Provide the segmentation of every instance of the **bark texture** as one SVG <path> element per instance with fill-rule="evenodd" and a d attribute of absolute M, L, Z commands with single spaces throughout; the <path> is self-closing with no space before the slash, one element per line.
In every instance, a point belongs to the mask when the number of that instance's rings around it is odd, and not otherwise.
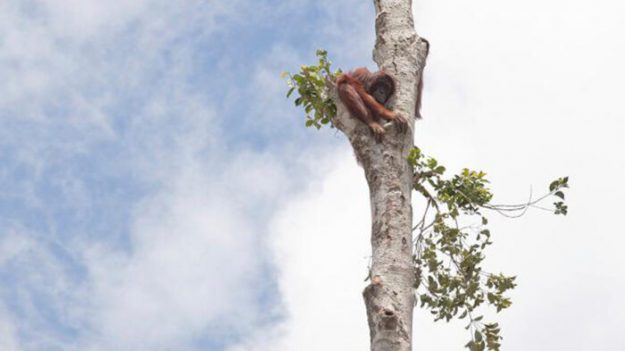
<path fill-rule="evenodd" d="M 386 132 L 381 141 L 377 142 L 366 125 L 351 117 L 334 92 L 333 96 L 339 110 L 333 124 L 348 137 L 358 161 L 363 167 L 370 192 L 372 227 L 371 233 L 372 255 L 371 280 L 363 293 L 367 311 L 372 351 L 411 351 L 413 309 L 415 304 L 414 289 L 415 274 L 413 261 L 411 196 L 412 188 L 412 170 L 406 160 L 409 151 L 414 145 L 414 122 L 417 88 L 421 68 L 424 64 L 425 45 L 417 35 L 415 31 L 410 0 L 374 0 L 376 15 L 376 42 L 372 57 L 379 67 L 395 77 L 398 88 L 389 106 L 409 118 L 409 131 L 401 134 L 391 122 L 385 125 Z"/>

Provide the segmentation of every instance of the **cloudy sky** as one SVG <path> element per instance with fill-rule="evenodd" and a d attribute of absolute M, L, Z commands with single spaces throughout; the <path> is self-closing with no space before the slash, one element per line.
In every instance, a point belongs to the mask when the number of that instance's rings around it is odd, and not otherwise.
<path fill-rule="evenodd" d="M 109 1 L 91 0 L 0 0 L 0 350 L 5 351 L 197 351 L 259 351 L 366 350 L 369 342 L 362 296 L 369 252 L 369 208 L 366 182 L 345 139 L 334 130 L 305 130 L 302 113 L 284 98 L 285 86 L 278 73 L 313 61 L 316 47 L 327 48 L 336 67 L 375 66 L 371 60 L 374 12 L 370 1 L 350 0 Z M 416 29 L 433 44 L 427 68 L 423 116 L 416 129 L 416 144 L 454 170 L 467 166 L 488 171 L 497 202 L 518 202 L 560 175 L 570 175 L 569 217 L 555 217 L 537 210 L 518 220 L 491 219 L 496 240 L 486 265 L 492 270 L 519 275 L 512 308 L 501 314 L 505 350 L 624 350 L 625 231 L 623 225 L 625 122 L 625 49 L 623 45 L 625 2 L 614 0 L 573 0 L 477 1 L 415 0 Z M 468 336 L 460 324 L 434 324 L 426 311 L 416 309 L 415 350 L 461 350 Z"/>

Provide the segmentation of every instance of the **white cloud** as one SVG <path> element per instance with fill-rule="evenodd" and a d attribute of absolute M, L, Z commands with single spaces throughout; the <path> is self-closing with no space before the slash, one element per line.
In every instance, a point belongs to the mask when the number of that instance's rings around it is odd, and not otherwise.
<path fill-rule="evenodd" d="M 267 228 L 257 215 L 274 207 L 280 190 L 291 186 L 282 164 L 274 155 L 253 151 L 232 153 L 221 139 L 217 118 L 205 95 L 195 90 L 188 81 L 194 46 L 193 39 L 214 29 L 214 18 L 230 11 L 231 5 L 214 4 L 209 11 L 196 11 L 193 4 L 182 5 L 169 2 L 103 3 L 90 1 L 34 3 L 29 9 L 2 2 L 0 32 L 3 39 L 0 61 L 8 63 L 0 71 L 7 84 L 0 88 L 0 112 L 6 125 L 0 146 L 17 152 L 9 161 L 25 168 L 24 185 L 1 195 L 32 198 L 28 201 L 46 214 L 44 225 L 22 223 L 35 229 L 12 236 L 2 232 L 0 255 L 3 277 L 16 285 L 1 288 L 2 299 L 20 295 L 12 308 L 20 311 L 16 318 L 0 320 L 1 345 L 22 350 L 61 349 L 100 350 L 192 350 L 206 337 L 233 338 L 258 322 L 258 293 L 272 285 L 260 275 L 266 269 L 260 236 Z M 127 248 L 107 237 L 97 238 L 90 228 L 67 228 L 52 210 L 66 205 L 78 219 L 101 216 L 96 205 L 100 200 L 83 173 L 93 177 L 94 164 L 111 145 L 122 150 L 102 159 L 116 168 L 103 170 L 105 182 L 108 174 L 129 176 L 149 194 L 136 204 L 117 204 L 132 209 Z M 47 187 L 60 188 L 64 204 L 49 204 L 50 200 L 35 192 Z M 65 161 L 74 168 L 62 169 L 50 180 L 45 172 Z M 86 170 L 72 162 L 77 155 L 88 159 Z M 110 228 L 121 228 L 124 224 L 110 223 Z M 107 192 L 125 191 L 110 186 Z M 19 270 L 10 273 L 12 261 Z M 106 233 L 118 238 L 124 233 Z M 12 172 L 1 174 L 11 180 Z M 24 342 L 18 345 L 16 335 Z"/>
<path fill-rule="evenodd" d="M 425 119 L 418 130 L 417 142 L 453 169 L 469 165 L 489 171 L 498 202 L 518 202 L 526 198 L 529 185 L 534 185 L 534 194 L 542 191 L 551 179 L 563 175 L 570 175 L 572 188 L 567 194 L 571 212 L 567 218 L 554 218 L 543 213 L 530 212 L 524 219 L 510 222 L 501 218 L 492 221 L 497 233 L 496 244 L 490 251 L 490 266 L 519 275 L 519 285 L 514 295 L 514 306 L 502 315 L 506 348 L 512 350 L 539 349 L 622 349 L 623 343 L 619 336 L 619 326 L 625 324 L 625 306 L 617 296 L 625 286 L 621 269 L 625 264 L 619 248 L 625 243 L 621 235 L 615 234 L 620 226 L 620 200 L 625 193 L 614 181 L 625 176 L 625 165 L 615 153 L 625 147 L 622 136 L 625 131 L 624 107 L 620 100 L 625 91 L 622 84 L 625 72 L 620 63 L 625 59 L 625 49 L 617 44 L 617 34 L 625 30 L 619 15 L 625 8 L 618 2 L 557 1 L 553 2 L 528 1 L 516 4 L 487 1 L 480 4 L 439 1 L 422 4 L 416 11 L 419 32 L 431 40 L 432 49 L 426 72 Z"/>
<path fill-rule="evenodd" d="M 236 346 L 231 347 L 228 351 L 301 350 L 331 350 L 364 349 L 369 345 L 365 311 L 361 295 L 367 271 L 370 220 L 367 215 L 369 208 L 366 186 L 361 169 L 355 165 L 354 158 L 345 147 L 337 155 L 310 160 L 317 168 L 310 178 L 321 180 L 309 183 L 303 193 L 290 198 L 283 208 L 275 213 L 272 220 L 270 242 L 274 265 L 278 268 L 278 281 L 285 320 L 277 325 L 271 325 Z"/>
<path fill-rule="evenodd" d="M 20 350 L 15 328 L 14 326 L 14 322 L 8 319 L 8 314 L 5 307 L 0 304 L 0 348 L 4 351 L 16 351 Z"/>
<path fill-rule="evenodd" d="M 262 259 L 255 250 L 258 243 L 257 230 L 249 220 L 245 219 L 246 213 L 237 207 L 238 201 L 226 196 L 237 191 L 238 183 L 231 183 L 220 189 L 220 185 L 229 181 L 218 176 L 213 179 L 210 170 L 197 165 L 185 165 L 170 178 L 173 184 L 168 184 L 156 195 L 143 201 L 133 214 L 136 219 L 131 233 L 132 251 L 128 256 L 113 252 L 96 251 L 88 255 L 93 291 L 90 300 L 93 315 L 91 320 L 96 338 L 87 340 L 88 349 L 99 350 L 122 349 L 145 350 L 166 349 L 175 345 L 180 349 L 211 328 L 232 328 L 243 329 L 255 320 L 254 291 L 251 287 L 259 285 L 258 269 Z M 271 177 L 266 172 L 256 171 L 260 177 Z M 250 194 L 250 201 L 258 200 Z"/>
<path fill-rule="evenodd" d="M 62 37 L 78 38 L 83 40 L 91 38 L 95 35 L 100 35 L 102 31 L 116 31 L 122 28 L 130 22 L 135 20 L 151 7 L 159 6 L 158 2 L 145 0 L 133 1 L 106 1 L 106 2 L 91 0 L 54 0 L 52 1 L 35 1 L 36 5 L 31 7 L 36 9 L 37 12 L 49 20 L 50 29 Z"/>
<path fill-rule="evenodd" d="M 33 243 L 29 238 L 22 235 L 15 229 L 11 228 L 7 223 L 3 223 L 5 227 L 3 230 L 3 234 L 0 238 L 0 266 L 4 264 L 10 260 L 22 254 L 26 251 L 32 248 Z"/>
<path fill-rule="evenodd" d="M 0 236 L 0 267 L 1 267 L 17 257 L 24 254 L 27 250 L 32 249 L 32 242 L 27 238 L 21 235 L 14 229 L 9 229 L 8 223 L 3 223 L 3 232 Z M 7 309 L 2 301 L 0 301 L 0 350 L 15 351 L 19 351 L 20 347 L 17 335 L 16 320 Z"/>

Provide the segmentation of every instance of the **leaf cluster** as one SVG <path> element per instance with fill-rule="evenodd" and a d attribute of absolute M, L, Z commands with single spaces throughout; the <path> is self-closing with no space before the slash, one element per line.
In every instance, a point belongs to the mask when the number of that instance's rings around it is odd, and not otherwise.
<path fill-rule="evenodd" d="M 554 214 L 558 215 L 560 214 L 565 216 L 568 212 L 568 206 L 564 204 L 565 197 L 564 193 L 561 189 L 568 188 L 568 177 L 562 177 L 555 180 L 550 184 L 549 189 L 551 193 L 555 196 L 559 198 L 560 200 L 553 203 L 555 208 Z"/>
<path fill-rule="evenodd" d="M 497 323 L 482 323 L 483 316 L 477 313 L 476 309 L 484 303 L 491 305 L 498 312 L 511 306 L 511 300 L 506 294 L 516 286 L 515 277 L 502 274 L 492 274 L 484 271 L 482 266 L 485 248 L 492 244 L 490 231 L 487 227 L 488 221 L 483 210 L 495 210 L 500 212 L 521 210 L 535 205 L 535 201 L 520 205 L 494 205 L 490 203 L 493 195 L 488 187 L 489 183 L 484 172 L 464 169 L 458 174 L 445 178 L 446 168 L 435 159 L 424 155 L 419 148 L 415 147 L 409 152 L 408 161 L 414 172 L 414 189 L 423 195 L 427 202 L 423 216 L 413 229 L 416 233 L 414 258 L 416 267 L 415 287 L 421 307 L 429 309 L 436 321 L 441 320 L 449 321 L 453 318 L 468 319 L 467 329 L 471 331 L 471 339 L 465 346 L 471 350 L 499 350 L 501 340 L 500 329 Z M 551 195 L 563 201 L 564 197 L 562 189 L 567 187 L 568 178 L 564 177 L 551 183 L 550 192 L 539 200 Z M 566 214 L 566 205 L 555 203 L 554 214 Z M 427 216 L 432 208 L 434 213 Z"/>
<path fill-rule="evenodd" d="M 331 63 L 327 58 L 327 50 L 320 49 L 315 52 L 318 59 L 317 65 L 301 65 L 298 73 L 292 74 L 288 72 L 282 72 L 282 77 L 287 79 L 288 91 L 286 95 L 288 99 L 295 91 L 298 95 L 294 102 L 296 106 L 302 106 L 306 114 L 306 120 L 305 125 L 308 127 L 315 126 L 318 130 L 323 125 L 329 124 L 336 115 L 337 109 L 336 105 L 328 95 L 327 81 L 334 81 L 341 72 L 340 70 L 332 72 L 331 67 Z"/>

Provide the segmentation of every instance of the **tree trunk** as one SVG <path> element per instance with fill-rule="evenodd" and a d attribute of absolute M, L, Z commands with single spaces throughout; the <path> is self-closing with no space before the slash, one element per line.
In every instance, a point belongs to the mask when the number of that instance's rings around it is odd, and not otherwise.
<path fill-rule="evenodd" d="M 372 57 L 378 66 L 396 79 L 398 88 L 390 107 L 408 116 L 409 132 L 401 133 L 391 123 L 385 126 L 386 132 L 380 141 L 376 141 L 366 125 L 351 117 L 334 92 L 333 96 L 339 110 L 333 124 L 348 137 L 358 161 L 364 169 L 370 192 L 372 223 L 371 243 L 372 251 L 371 281 L 363 292 L 368 316 L 372 351 L 411 351 L 413 309 L 415 304 L 414 290 L 415 274 L 413 258 L 411 193 L 412 189 L 412 170 L 406 159 L 409 151 L 413 147 L 415 106 L 417 94 L 417 86 L 425 59 L 425 45 L 416 34 L 411 9 L 412 0 L 374 0 L 376 12 L 376 42 Z"/>

